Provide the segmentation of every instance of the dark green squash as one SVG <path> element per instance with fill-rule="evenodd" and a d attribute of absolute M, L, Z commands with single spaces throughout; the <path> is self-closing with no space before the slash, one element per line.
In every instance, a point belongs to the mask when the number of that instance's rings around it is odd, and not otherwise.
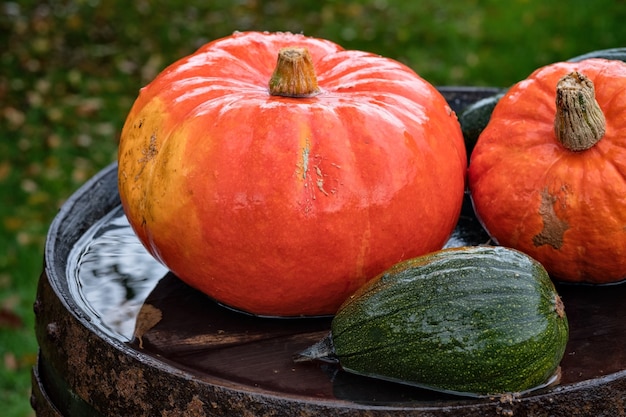
<path fill-rule="evenodd" d="M 501 247 L 479 246 L 444 250 L 400 263 L 366 285 L 345 302 L 333 319 L 330 340 L 320 342 L 330 348 L 344 370 L 363 375 L 464 395 L 481 396 L 523 392 L 549 383 L 556 375 L 568 338 L 568 324 L 562 303 L 544 268 L 540 264 L 521 252 Z"/>
<path fill-rule="evenodd" d="M 494 108 L 499 100 L 505 94 L 501 92 L 477 101 L 467 106 L 458 116 L 465 142 L 468 161 L 470 158 L 471 154 L 481 132 L 485 128 L 489 121 Z"/>
<path fill-rule="evenodd" d="M 614 48 L 599 50 L 594 51 L 577 56 L 569 59 L 568 61 L 574 62 L 578 62 L 587 59 L 594 58 L 598 58 L 616 60 L 626 61 L 626 48 L 620 47 L 618 48 Z"/>

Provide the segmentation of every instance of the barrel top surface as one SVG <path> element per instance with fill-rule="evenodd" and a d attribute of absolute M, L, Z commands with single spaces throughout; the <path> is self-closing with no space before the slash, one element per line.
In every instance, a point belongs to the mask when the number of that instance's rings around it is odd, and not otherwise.
<path fill-rule="evenodd" d="M 121 209 L 117 192 L 116 164 L 112 164 L 78 190 L 61 210 L 51 227 L 45 249 L 46 275 L 54 292 L 71 316 L 103 345 L 143 363 L 155 372 L 239 392 L 248 392 L 273 398 L 322 402 L 331 407 L 353 407 L 366 415 L 371 410 L 392 407 L 407 409 L 429 409 L 431 414 L 441 409 L 441 416 L 451 407 L 475 407 L 494 400 L 460 397 L 345 373 L 333 365 L 318 363 L 295 363 L 292 356 L 326 336 L 330 328 L 331 317 L 284 319 L 254 317 L 228 309 L 189 287 L 150 258 L 133 235 Z M 615 395 L 624 397 L 625 392 L 616 392 L 626 377 L 626 354 L 623 349 L 626 339 L 626 302 L 626 285 L 590 286 L 558 284 L 557 288 L 564 302 L 570 325 L 570 338 L 561 366 L 561 379 L 558 385 L 528 394 L 518 399 L 519 407 L 547 398 L 552 407 L 568 407 L 574 397 L 579 398 L 589 390 L 594 404 L 600 402 L 596 388 L 609 387 Z M 486 238 L 466 200 L 461 221 L 449 245 L 457 245 Z M 493 89 L 449 89 L 442 91 L 454 109 L 494 93 Z"/>

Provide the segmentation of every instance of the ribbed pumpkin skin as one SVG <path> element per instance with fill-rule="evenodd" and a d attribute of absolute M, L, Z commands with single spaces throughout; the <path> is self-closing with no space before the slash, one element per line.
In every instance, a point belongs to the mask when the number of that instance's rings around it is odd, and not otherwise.
<path fill-rule="evenodd" d="M 557 63 L 538 69 L 525 80 L 513 86 L 497 104 L 471 155 L 468 180 L 475 212 L 488 232 L 499 244 L 523 251 L 542 263 L 554 279 L 575 282 L 606 283 L 626 279 L 626 96 L 625 92 L 626 64 L 616 60 L 590 59 L 579 62 Z M 596 145 L 585 151 L 573 152 L 562 146 L 555 137 L 554 128 L 556 85 L 561 77 L 575 70 L 584 74 L 595 83 L 596 99 L 606 118 L 606 134 Z"/>
<path fill-rule="evenodd" d="M 441 248 L 457 222 L 463 196 L 467 161 L 461 131 L 455 114 L 436 90 L 407 67 L 395 61 L 363 52 L 345 50 L 333 43 L 292 33 L 238 33 L 206 45 L 194 54 L 171 65 L 141 91 L 124 124 L 119 151 L 119 187 L 123 206 L 134 230 L 150 252 L 185 282 L 231 307 L 260 315 L 281 316 L 333 314 L 344 299 L 361 285 L 395 262 Z M 308 48 L 312 56 L 321 93 L 311 99 L 270 96 L 267 88 L 280 48 L 294 45 Z"/>
<path fill-rule="evenodd" d="M 568 322 L 553 284 L 542 266 L 521 252 L 499 247 L 468 247 L 449 249 L 400 263 L 363 287 L 340 308 L 332 322 L 332 341 L 341 366 L 348 371 L 375 377 L 403 382 L 437 390 L 477 396 L 525 391 L 546 383 L 554 374 L 562 358 L 568 338 Z"/>

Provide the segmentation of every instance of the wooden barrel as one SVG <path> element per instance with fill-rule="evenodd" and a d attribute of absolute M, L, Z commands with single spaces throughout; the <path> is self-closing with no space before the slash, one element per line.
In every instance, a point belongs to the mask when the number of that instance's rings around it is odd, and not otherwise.
<path fill-rule="evenodd" d="M 329 330 L 330 318 L 272 319 L 248 316 L 216 304 L 163 269 L 146 267 L 148 259 L 112 239 L 100 250 L 111 251 L 111 258 L 125 261 L 123 268 L 116 264 L 94 265 L 90 272 L 95 279 L 85 283 L 75 270 L 90 260 L 80 250 L 107 233 L 130 231 L 121 211 L 117 185 L 117 168 L 114 163 L 90 180 L 65 203 L 50 227 L 44 254 L 45 262 L 34 305 L 39 353 L 38 362 L 32 371 L 32 404 L 38 416 L 97 416 L 259 416 L 290 417 L 329 416 L 362 417 L 405 416 L 423 417 L 456 416 L 626 416 L 626 353 L 624 346 L 626 331 L 626 285 L 590 286 L 558 285 L 570 322 L 570 339 L 562 364 L 561 384 L 521 396 L 480 399 L 447 395 L 347 374 L 332 366 L 313 363 L 293 363 L 292 356 L 322 338 Z M 449 245 L 484 243 L 486 238 L 466 198 L 462 217 Z M 498 92 L 493 89 L 461 88 L 440 89 L 456 111 L 477 100 Z M 93 289 L 104 302 L 96 305 L 89 295 Z M 107 287 L 111 275 L 116 275 L 116 287 Z M 120 300 L 124 302 L 110 304 L 104 315 L 108 300 Z M 113 315 L 117 324 L 106 320 Z M 130 331 L 119 323 L 132 326 Z"/>

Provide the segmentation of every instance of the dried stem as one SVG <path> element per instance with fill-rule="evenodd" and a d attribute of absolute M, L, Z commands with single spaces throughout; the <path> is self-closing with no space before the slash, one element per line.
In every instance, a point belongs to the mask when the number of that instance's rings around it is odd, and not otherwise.
<path fill-rule="evenodd" d="M 605 134 L 606 123 L 604 115 L 595 98 L 595 89 L 592 81 L 583 74 L 576 72 L 572 72 L 559 80 L 556 92 L 556 112 L 554 124 L 554 129 L 557 139 L 568 149 L 575 151 L 582 151 L 593 147 Z"/>
<path fill-rule="evenodd" d="M 269 82 L 269 90 L 271 95 L 293 97 L 312 97 L 320 92 L 314 67 L 310 53 L 306 48 L 298 47 L 287 47 L 280 50 L 278 55 L 277 64 Z"/>

